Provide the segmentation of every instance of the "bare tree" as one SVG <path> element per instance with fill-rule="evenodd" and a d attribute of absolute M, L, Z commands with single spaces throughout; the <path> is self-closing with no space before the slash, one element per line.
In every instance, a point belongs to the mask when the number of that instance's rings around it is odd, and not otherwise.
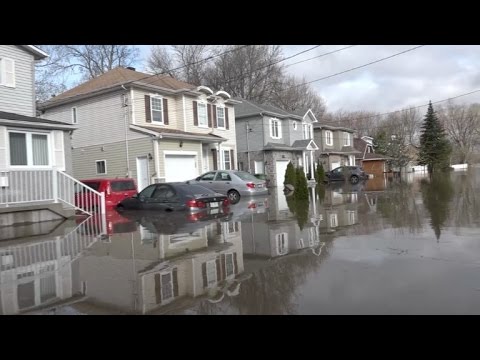
<path fill-rule="evenodd" d="M 288 111 L 294 111 L 298 109 L 311 109 L 317 118 L 318 119 L 322 119 L 326 111 L 326 107 L 324 99 L 319 96 L 306 82 L 305 78 L 299 79 L 293 76 L 285 76 L 285 77 L 281 86 L 277 87 L 272 95 L 270 102 L 279 107 Z"/>
<path fill-rule="evenodd" d="M 207 59 L 215 53 L 217 47 L 205 45 L 174 45 L 170 47 L 170 53 L 165 46 L 156 46 L 152 48 L 150 55 L 147 61 L 147 65 L 149 70 L 155 73 L 164 73 L 181 80 L 197 85 L 201 85 L 205 79 L 205 74 L 208 64 Z"/>
<path fill-rule="evenodd" d="M 118 66 L 126 67 L 134 64 L 139 55 L 139 49 L 128 45 L 40 45 L 39 47 L 45 50 L 49 53 L 50 57 L 36 65 L 36 83 L 37 95 L 39 100 L 46 100 L 53 92 L 57 93 L 65 90 L 69 74 L 80 74 L 83 80 L 91 79 L 108 71 Z"/>
<path fill-rule="evenodd" d="M 451 141 L 455 145 L 453 148 L 453 162 L 468 163 L 475 148 L 479 140 L 479 134 L 478 130 L 480 126 L 480 104 L 462 105 L 456 105 L 452 102 L 449 102 L 446 106 L 438 110 L 438 115 Z"/>

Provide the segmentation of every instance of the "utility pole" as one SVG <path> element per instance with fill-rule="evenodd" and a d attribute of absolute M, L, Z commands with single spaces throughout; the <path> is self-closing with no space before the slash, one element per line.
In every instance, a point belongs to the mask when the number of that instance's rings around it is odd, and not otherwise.
<path fill-rule="evenodd" d="M 249 155 L 249 132 L 250 130 L 248 121 L 246 121 L 246 139 L 247 153 L 248 171 L 251 175 L 250 153 Z"/>

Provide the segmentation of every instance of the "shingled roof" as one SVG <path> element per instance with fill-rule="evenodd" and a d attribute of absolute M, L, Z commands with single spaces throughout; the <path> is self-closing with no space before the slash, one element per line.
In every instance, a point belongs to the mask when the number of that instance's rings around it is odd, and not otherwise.
<path fill-rule="evenodd" d="M 42 104 L 42 106 L 49 106 L 61 101 L 79 96 L 88 94 L 133 82 L 140 82 L 144 84 L 156 86 L 172 90 L 177 90 L 186 89 L 190 90 L 196 88 L 196 86 L 173 78 L 167 75 L 153 75 L 140 72 L 121 67 L 118 67 L 107 72 L 58 95 Z"/>

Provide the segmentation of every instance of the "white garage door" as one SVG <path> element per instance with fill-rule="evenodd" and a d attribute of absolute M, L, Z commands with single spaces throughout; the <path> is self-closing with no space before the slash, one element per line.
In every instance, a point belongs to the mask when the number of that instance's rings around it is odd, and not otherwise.
<path fill-rule="evenodd" d="M 331 169 L 329 170 L 332 170 L 336 168 L 341 166 L 340 163 L 340 162 L 336 163 L 331 163 Z"/>
<path fill-rule="evenodd" d="M 165 155 L 165 172 L 166 182 L 174 182 L 190 180 L 195 178 L 199 175 L 196 164 L 196 155 Z"/>
<path fill-rule="evenodd" d="M 283 181 L 284 183 L 286 169 L 289 162 L 288 160 L 277 160 L 276 163 L 276 186 L 280 188 L 283 188 Z"/>

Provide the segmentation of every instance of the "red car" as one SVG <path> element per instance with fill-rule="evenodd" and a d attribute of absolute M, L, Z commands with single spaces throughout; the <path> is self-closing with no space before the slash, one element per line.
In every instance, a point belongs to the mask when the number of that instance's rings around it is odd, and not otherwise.
<path fill-rule="evenodd" d="M 115 178 L 111 179 L 107 178 L 101 178 L 97 179 L 91 179 L 79 180 L 84 184 L 99 192 L 103 193 L 105 196 L 105 204 L 106 208 L 110 208 L 115 207 L 118 203 L 127 198 L 137 195 L 137 187 L 135 179 L 129 178 Z M 98 208 L 97 199 L 86 192 L 80 190 L 75 193 L 75 200 L 76 206 L 92 209 Z"/>

